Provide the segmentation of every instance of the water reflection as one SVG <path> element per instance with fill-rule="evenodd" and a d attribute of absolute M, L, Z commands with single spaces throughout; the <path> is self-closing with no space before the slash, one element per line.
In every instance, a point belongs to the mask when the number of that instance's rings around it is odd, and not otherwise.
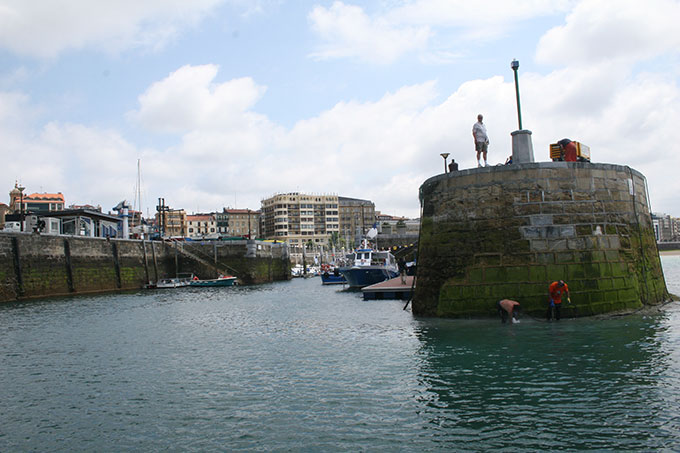
<path fill-rule="evenodd" d="M 422 321 L 416 331 L 422 343 L 420 378 L 427 391 L 423 393 L 423 412 L 428 421 L 429 434 L 446 442 L 486 448 L 559 449 L 612 449 L 663 448 L 674 444 L 680 437 L 676 419 L 680 412 L 674 397 L 669 400 L 668 388 L 679 388 L 677 359 L 673 345 L 677 346 L 678 329 L 677 314 L 673 311 L 655 316 L 631 316 L 601 320 L 569 320 L 553 324 L 527 320 L 518 325 L 504 325 L 489 321 Z"/>

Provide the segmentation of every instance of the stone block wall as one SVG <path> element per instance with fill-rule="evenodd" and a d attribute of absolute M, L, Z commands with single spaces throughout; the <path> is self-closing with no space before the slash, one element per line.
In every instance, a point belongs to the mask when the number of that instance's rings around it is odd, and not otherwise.
<path fill-rule="evenodd" d="M 519 164 L 466 170 L 433 177 L 420 186 L 422 213 L 419 246 L 417 287 L 413 303 L 413 312 L 418 315 L 453 317 L 495 315 L 495 302 L 503 298 L 517 299 L 525 311 L 539 315 L 546 310 L 548 283 L 562 279 L 569 284 L 572 302 L 570 314 L 582 316 L 640 307 L 644 304 L 656 304 L 669 299 L 653 233 L 644 175 L 627 167 L 605 164 L 550 162 Z"/>
<path fill-rule="evenodd" d="M 245 284 L 268 282 L 290 278 L 290 263 L 283 247 L 255 246 L 255 254 L 249 254 L 246 240 L 241 244 L 221 243 L 197 246 L 204 249 L 200 254 L 183 253 L 186 244 L 151 241 L 106 239 L 71 236 L 52 236 L 27 233 L 0 233 L 0 302 L 28 298 L 138 289 L 148 283 L 183 272 L 194 273 L 203 278 L 215 278 L 217 273 L 207 258 L 216 257 L 220 265 L 227 264 Z"/>
<path fill-rule="evenodd" d="M 290 261 L 286 246 L 282 243 L 276 244 L 254 241 L 243 240 L 241 241 L 219 241 L 187 242 L 177 244 L 183 250 L 213 264 L 228 273 L 238 276 L 241 281 L 246 284 L 255 284 L 290 279 Z M 208 267 L 198 269 L 198 275 L 202 278 L 216 278 L 215 269 Z"/>

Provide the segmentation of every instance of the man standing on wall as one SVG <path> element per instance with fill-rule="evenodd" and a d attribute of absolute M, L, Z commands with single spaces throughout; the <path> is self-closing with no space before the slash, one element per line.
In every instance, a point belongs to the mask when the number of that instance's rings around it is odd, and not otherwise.
<path fill-rule="evenodd" d="M 550 284 L 549 289 L 549 303 L 546 315 L 548 321 L 552 320 L 553 308 L 554 310 L 555 318 L 558 322 L 561 317 L 562 294 L 566 294 L 568 303 L 570 303 L 569 292 L 568 287 L 564 281 L 560 280 L 561 281 L 556 281 Z"/>
<path fill-rule="evenodd" d="M 477 117 L 478 121 L 473 125 L 472 134 L 474 139 L 476 152 L 477 155 L 478 167 L 482 167 L 480 159 L 480 154 L 483 155 L 484 162 L 484 166 L 488 166 L 487 159 L 487 153 L 488 149 L 489 141 L 485 125 L 483 123 L 483 115 L 479 114 Z"/>

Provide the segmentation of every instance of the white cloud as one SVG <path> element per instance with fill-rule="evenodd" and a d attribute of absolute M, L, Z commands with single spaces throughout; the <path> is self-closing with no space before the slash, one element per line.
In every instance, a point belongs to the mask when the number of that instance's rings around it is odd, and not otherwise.
<path fill-rule="evenodd" d="M 222 83 L 214 83 L 219 68 L 215 65 L 187 66 L 179 68 L 164 79 L 151 85 L 138 99 L 140 106 L 139 110 L 129 113 L 130 120 L 141 124 L 150 130 L 159 132 L 180 133 L 195 130 L 231 130 L 240 129 L 249 124 L 265 121 L 263 117 L 248 112 L 266 91 L 265 87 L 256 85 L 252 78 L 241 78 Z"/>
<path fill-rule="evenodd" d="M 385 64 L 391 63 L 409 52 L 419 52 L 422 63 L 430 64 L 451 63 L 459 58 L 461 50 L 450 50 L 472 41 L 491 41 L 520 26 L 522 21 L 566 11 L 575 0 L 528 0 L 521 2 L 509 2 L 505 0 L 493 0 L 480 3 L 461 0 L 415 0 L 400 2 L 399 6 L 376 13 L 370 17 L 361 6 L 349 5 L 336 0 L 330 8 L 318 6 L 308 15 L 313 30 L 324 42 L 311 56 L 320 59 L 348 58 L 357 59 L 370 63 Z M 440 39 L 439 44 L 435 44 L 433 37 L 446 32 L 453 29 L 457 34 Z"/>
<path fill-rule="evenodd" d="M 390 20 L 398 23 L 421 24 L 427 24 L 433 26 L 460 27 L 472 30 L 479 29 L 478 36 L 496 36 L 502 31 L 524 20 L 565 11 L 573 4 L 574 0 L 526 0 L 519 2 L 509 2 L 505 0 L 488 0 L 482 3 L 459 0 L 417 0 L 405 2 L 400 6 L 389 11 L 385 14 Z"/>
<path fill-rule="evenodd" d="M 298 121 L 288 130 L 254 110 L 266 90 L 249 77 L 218 82 L 219 70 L 216 65 L 184 66 L 148 87 L 139 97 L 139 107 L 129 119 L 154 132 L 166 132 L 178 136 L 176 143 L 162 149 L 141 149 L 118 132 L 84 125 L 52 122 L 34 132 L 32 125 L 35 107 L 24 93 L 0 93 L 0 141 L 11 159 L 1 180 L 10 188 L 17 177 L 32 191 L 63 191 L 69 203 L 93 202 L 108 208 L 124 198 L 131 198 L 137 159 L 141 157 L 147 204 L 162 196 L 171 207 L 208 211 L 227 206 L 257 208 L 261 199 L 276 192 L 295 191 L 329 193 L 372 199 L 382 212 L 413 216 L 419 215 L 418 188 L 426 179 L 443 171 L 441 152 L 450 152 L 462 169 L 476 166 L 471 131 L 477 113 L 484 113 L 491 140 L 489 163 L 502 163 L 511 152 L 510 133 L 517 128 L 513 80 L 499 76 L 463 83 L 442 102 L 436 81 L 405 86 L 373 102 L 343 101 L 313 117 Z M 536 161 L 548 161 L 548 145 L 566 136 L 591 146 L 593 161 L 629 165 L 647 176 L 654 209 L 678 215 L 676 199 L 680 183 L 671 170 L 680 167 L 680 155 L 669 150 L 680 141 L 680 86 L 672 74 L 632 73 L 623 61 L 587 65 L 576 65 L 544 74 L 526 72 L 520 76 L 524 126 L 532 131 Z M 36 167 L 35 162 L 50 162 Z"/>
<path fill-rule="evenodd" d="M 321 59 L 344 58 L 352 58 L 371 63 L 385 64 L 393 62 L 403 54 L 414 50 L 423 48 L 431 34 L 427 26 L 415 27 L 392 23 L 380 17 L 370 18 L 361 7 L 348 5 L 336 0 L 330 8 L 317 5 L 308 16 L 313 30 L 326 42 L 316 51 L 310 55 L 314 58 Z"/>
<path fill-rule="evenodd" d="M 189 2 L 181 0 L 119 0 L 113 1 L 89 0 L 34 1 L 18 0 L 5 0 L 0 7 L 0 46 L 16 54 L 44 58 L 52 58 L 69 49 L 95 48 L 115 52 L 133 47 L 160 48 L 183 27 L 194 25 L 209 11 L 225 0 L 196 0 Z"/>
<path fill-rule="evenodd" d="M 600 63 L 605 60 L 624 60 L 630 64 L 635 61 L 649 59 L 667 52 L 676 52 L 680 45 L 680 30 L 676 24 L 680 15 L 680 3 L 674 0 L 650 0 L 643 2 L 635 0 L 610 1 L 606 0 L 584 0 L 579 3 L 567 17 L 564 25 L 551 29 L 540 40 L 537 47 L 536 57 L 539 62 L 561 66 Z"/>

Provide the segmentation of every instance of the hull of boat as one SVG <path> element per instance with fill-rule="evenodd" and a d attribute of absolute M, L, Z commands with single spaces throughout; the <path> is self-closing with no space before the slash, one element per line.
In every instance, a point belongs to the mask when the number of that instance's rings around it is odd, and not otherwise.
<path fill-rule="evenodd" d="M 344 284 L 348 283 L 343 275 L 333 275 L 323 274 L 321 275 L 322 283 L 323 285 Z"/>
<path fill-rule="evenodd" d="M 348 285 L 352 288 L 361 288 L 393 278 L 399 275 L 397 271 L 380 266 L 353 266 L 355 267 L 341 268 L 340 271 L 347 281 Z"/>
<path fill-rule="evenodd" d="M 237 279 L 236 277 L 229 277 L 231 278 L 226 278 L 206 280 L 196 280 L 192 281 L 190 285 L 196 287 L 217 287 L 230 286 L 234 286 Z"/>

